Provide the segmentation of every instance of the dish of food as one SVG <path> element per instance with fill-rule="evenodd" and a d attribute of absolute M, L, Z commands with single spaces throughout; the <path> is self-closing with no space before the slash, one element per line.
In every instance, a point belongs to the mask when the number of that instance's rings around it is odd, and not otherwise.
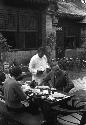
<path fill-rule="evenodd" d="M 55 92 L 53 93 L 55 94 L 52 94 L 53 97 L 57 98 L 61 97 L 60 98 L 67 96 L 61 93 Z"/>
<path fill-rule="evenodd" d="M 37 86 L 34 88 L 43 89 L 50 89 L 49 86 Z"/>

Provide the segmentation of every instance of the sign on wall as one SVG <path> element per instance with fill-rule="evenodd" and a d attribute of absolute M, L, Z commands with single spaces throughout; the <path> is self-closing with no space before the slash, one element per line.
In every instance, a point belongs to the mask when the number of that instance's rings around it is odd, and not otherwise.
<path fill-rule="evenodd" d="M 58 31 L 62 31 L 63 30 L 62 27 L 56 27 L 57 32 Z"/>
<path fill-rule="evenodd" d="M 57 26 L 58 24 L 59 19 L 55 17 L 52 19 L 52 24 L 53 26 Z"/>

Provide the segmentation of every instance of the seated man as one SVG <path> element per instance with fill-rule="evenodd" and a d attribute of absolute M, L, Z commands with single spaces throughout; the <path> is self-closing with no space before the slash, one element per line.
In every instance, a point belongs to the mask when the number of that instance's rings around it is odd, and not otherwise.
<path fill-rule="evenodd" d="M 14 111 L 17 112 L 15 111 L 19 112 L 24 110 L 25 108 L 23 104 L 22 105 L 21 101 L 26 100 L 27 96 L 26 95 L 22 90 L 21 88 L 21 84 L 19 83 L 18 83 L 17 79 L 21 74 L 20 69 L 18 67 L 14 67 L 9 69 L 9 74 L 10 72 L 11 77 L 10 77 L 6 80 L 5 81 L 3 86 L 4 88 L 4 96 L 6 104 L 7 107 L 9 111 Z"/>
<path fill-rule="evenodd" d="M 32 82 L 34 79 L 36 83 L 37 82 L 39 86 L 40 84 L 41 83 L 43 78 L 46 74 L 47 69 L 51 68 L 50 67 L 48 63 L 47 58 L 45 54 L 45 50 L 42 46 L 40 49 L 39 47 L 37 54 L 32 57 L 29 64 L 29 69 L 32 74 Z"/>
<path fill-rule="evenodd" d="M 72 81 L 69 81 L 69 79 L 67 73 L 59 68 L 58 66 L 54 66 L 52 69 L 46 76 L 43 80 L 41 84 L 42 85 L 46 85 L 57 89 L 58 90 L 62 91 L 69 92 L 69 91 L 73 86 L 73 84 L 70 84 L 68 83 Z"/>

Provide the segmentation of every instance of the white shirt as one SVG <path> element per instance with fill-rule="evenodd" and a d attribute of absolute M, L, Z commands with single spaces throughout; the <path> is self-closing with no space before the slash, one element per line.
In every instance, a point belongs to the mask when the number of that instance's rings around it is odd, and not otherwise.
<path fill-rule="evenodd" d="M 39 70 L 45 71 L 47 67 L 48 69 L 50 67 L 47 62 L 47 57 L 44 55 L 41 59 L 38 55 L 37 53 L 36 55 L 34 55 L 31 59 L 29 64 L 29 68 L 30 72 L 36 74 L 38 69 Z"/>
<path fill-rule="evenodd" d="M 32 74 L 32 80 L 35 80 L 37 83 L 39 78 L 40 79 L 41 78 L 36 77 L 36 74 L 38 70 L 45 71 L 46 73 L 46 68 L 49 68 L 50 67 L 47 62 L 47 57 L 45 55 L 41 58 L 37 55 L 39 54 L 37 54 L 33 56 L 30 61 L 29 65 L 29 69 Z"/>

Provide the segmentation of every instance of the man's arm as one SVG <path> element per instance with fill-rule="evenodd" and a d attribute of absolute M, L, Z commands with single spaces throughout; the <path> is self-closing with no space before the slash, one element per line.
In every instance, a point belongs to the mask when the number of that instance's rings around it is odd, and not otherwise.
<path fill-rule="evenodd" d="M 36 66 L 36 62 L 34 61 L 36 61 L 33 57 L 30 61 L 29 65 L 29 69 L 31 73 L 35 73 L 36 74 L 37 73 Z"/>
<path fill-rule="evenodd" d="M 44 55 L 44 56 L 46 63 L 46 69 L 49 68 L 50 70 L 50 64 L 49 66 L 48 60 L 46 55 Z"/>
<path fill-rule="evenodd" d="M 26 95 L 23 91 L 19 83 L 17 81 L 15 88 L 15 90 L 20 98 L 21 98 L 21 101 L 26 100 L 27 96 Z"/>

